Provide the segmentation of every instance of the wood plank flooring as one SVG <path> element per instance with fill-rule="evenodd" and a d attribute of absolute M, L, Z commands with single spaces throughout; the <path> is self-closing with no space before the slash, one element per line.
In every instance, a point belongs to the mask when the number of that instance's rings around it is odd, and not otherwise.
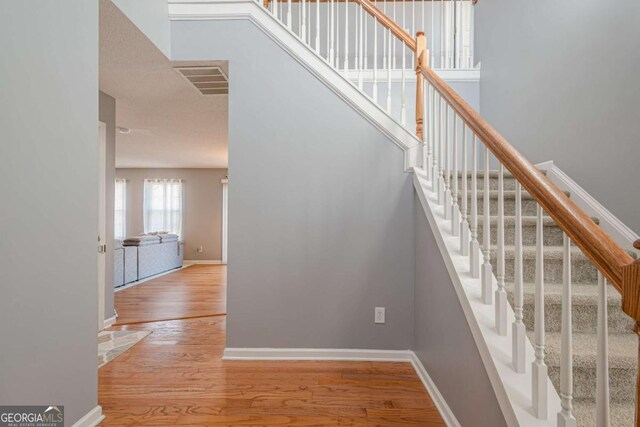
<path fill-rule="evenodd" d="M 225 343 L 226 315 L 115 326 L 114 329 L 151 330 L 151 334 L 122 355 L 99 369 L 99 402 L 106 417 L 101 426 L 162 426 L 200 426 L 223 425 L 233 426 L 262 425 L 330 426 L 351 425 L 405 426 L 409 425 L 440 426 L 445 424 L 409 363 L 281 361 L 222 361 Z M 179 280 L 202 282 L 204 273 L 219 285 L 209 287 L 223 295 L 225 285 L 223 266 L 197 266 L 192 270 L 173 273 L 183 277 Z M 130 318 L 139 318 L 149 315 L 144 301 L 131 292 L 133 301 L 121 297 L 115 304 L 120 313 L 120 304 L 129 304 Z M 156 310 L 159 316 L 174 312 L 165 306 L 166 311 Z M 134 308 L 137 303 L 144 314 L 136 315 Z M 187 317 L 191 313 L 180 310 L 181 314 Z"/>
<path fill-rule="evenodd" d="M 226 314 L 226 266 L 218 265 L 193 265 L 115 293 L 115 307 L 118 314 L 117 325 L 154 321 Z"/>

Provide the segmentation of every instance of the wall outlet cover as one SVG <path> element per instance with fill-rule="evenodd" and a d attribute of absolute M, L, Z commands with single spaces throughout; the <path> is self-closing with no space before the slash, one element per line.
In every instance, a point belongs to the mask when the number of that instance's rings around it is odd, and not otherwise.
<path fill-rule="evenodd" d="M 385 307 L 375 307 L 375 315 L 374 322 L 377 324 L 384 324 L 385 322 Z"/>

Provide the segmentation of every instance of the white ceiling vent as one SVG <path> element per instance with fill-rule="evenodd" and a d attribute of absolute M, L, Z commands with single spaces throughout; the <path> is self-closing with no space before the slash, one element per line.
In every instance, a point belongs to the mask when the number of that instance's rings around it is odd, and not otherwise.
<path fill-rule="evenodd" d="M 216 66 L 193 66 L 191 67 L 175 67 L 176 72 L 177 71 L 195 87 L 202 95 L 217 95 L 228 94 L 228 79 L 220 67 Z"/>

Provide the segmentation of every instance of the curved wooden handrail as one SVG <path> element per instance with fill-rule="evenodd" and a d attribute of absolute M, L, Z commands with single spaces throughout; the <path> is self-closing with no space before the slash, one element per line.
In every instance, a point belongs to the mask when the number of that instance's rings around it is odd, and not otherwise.
<path fill-rule="evenodd" d="M 423 76 L 434 87 L 500 162 L 512 173 L 517 180 L 543 208 L 596 266 L 609 280 L 619 292 L 623 292 L 623 269 L 633 263 L 634 259 L 607 234 L 585 213 L 554 184 L 500 134 L 445 82 L 430 68 L 422 67 Z"/>

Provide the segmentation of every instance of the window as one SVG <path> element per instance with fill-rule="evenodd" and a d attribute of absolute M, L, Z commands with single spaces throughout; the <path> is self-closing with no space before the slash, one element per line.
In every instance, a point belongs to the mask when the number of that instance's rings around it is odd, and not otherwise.
<path fill-rule="evenodd" d="M 182 236 L 182 180 L 176 179 L 146 179 L 144 183 L 144 233 L 164 231 Z"/>
<path fill-rule="evenodd" d="M 127 232 L 126 227 L 126 180 L 122 179 L 116 179 L 115 183 L 114 223 L 115 239 L 124 240 Z"/>

